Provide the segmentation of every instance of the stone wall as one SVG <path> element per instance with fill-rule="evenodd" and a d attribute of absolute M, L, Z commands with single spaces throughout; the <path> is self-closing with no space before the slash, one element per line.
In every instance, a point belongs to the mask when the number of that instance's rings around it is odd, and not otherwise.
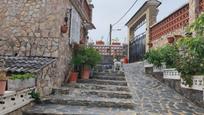
<path fill-rule="evenodd" d="M 51 94 L 53 88 L 55 87 L 59 87 L 61 84 L 59 80 L 61 80 L 56 76 L 55 72 L 57 71 L 55 69 L 57 65 L 56 66 L 56 62 L 54 62 L 50 64 L 43 68 L 36 74 L 37 80 L 36 82 L 37 90 L 40 94 L 40 96 L 46 96 L 50 94 Z"/>
<path fill-rule="evenodd" d="M 72 51 L 69 45 L 69 41 L 68 34 L 61 34 L 60 27 L 64 22 L 65 13 L 71 5 L 68 0 L 0 0 L 0 55 L 6 55 L 29 56 L 38 56 L 55 57 L 58 59 L 57 64 L 57 69 L 56 73 L 59 78 L 62 81 L 68 72 L 70 59 L 72 55 Z"/>

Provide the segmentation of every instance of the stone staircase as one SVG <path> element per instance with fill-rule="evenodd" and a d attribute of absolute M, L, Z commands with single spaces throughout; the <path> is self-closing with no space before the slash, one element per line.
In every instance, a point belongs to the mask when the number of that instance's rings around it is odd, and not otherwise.
<path fill-rule="evenodd" d="M 28 110 L 24 111 L 24 115 L 135 115 L 134 108 L 134 102 L 133 102 L 131 93 L 129 91 L 126 80 L 124 76 L 124 74 L 115 72 L 109 73 L 105 72 L 107 73 L 96 73 L 94 78 L 87 80 L 79 80 L 77 84 L 64 85 L 63 87 L 57 89 L 53 89 L 53 95 L 45 99 L 43 99 L 43 103 L 38 105 L 33 106 L 33 107 Z"/>

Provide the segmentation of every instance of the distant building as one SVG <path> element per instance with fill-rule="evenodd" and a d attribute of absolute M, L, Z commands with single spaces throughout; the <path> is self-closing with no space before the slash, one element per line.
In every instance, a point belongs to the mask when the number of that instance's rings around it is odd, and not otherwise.
<path fill-rule="evenodd" d="M 113 42 L 111 46 L 109 45 L 105 45 L 104 41 L 100 40 L 95 42 L 97 43 L 94 45 L 94 47 L 95 49 L 100 52 L 100 54 L 105 56 L 108 55 L 115 56 L 119 57 L 117 56 L 122 57 L 123 55 L 123 50 L 124 52 L 123 48 L 123 44 L 122 46 L 120 42 Z"/>

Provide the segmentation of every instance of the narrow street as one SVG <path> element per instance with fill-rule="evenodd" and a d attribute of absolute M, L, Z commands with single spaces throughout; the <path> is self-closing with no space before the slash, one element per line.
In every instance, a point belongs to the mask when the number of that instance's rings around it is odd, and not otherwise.
<path fill-rule="evenodd" d="M 157 115 L 159 114 L 164 115 L 203 115 L 204 111 L 204 109 L 202 109 L 198 107 L 183 97 L 181 96 L 176 92 L 152 77 L 149 76 L 144 74 L 144 68 L 143 63 L 131 63 L 133 64 L 124 65 L 126 78 L 132 93 L 133 93 L 133 99 L 135 103 L 136 113 L 140 113 L 150 115 L 154 114 Z"/>

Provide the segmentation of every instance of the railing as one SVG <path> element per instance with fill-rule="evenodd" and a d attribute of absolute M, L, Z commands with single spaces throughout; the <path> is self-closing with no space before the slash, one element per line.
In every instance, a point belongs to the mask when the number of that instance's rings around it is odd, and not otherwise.
<path fill-rule="evenodd" d="M 203 91 L 204 85 L 204 76 L 193 76 L 193 83 L 192 87 L 190 87 L 187 85 L 185 85 L 185 82 L 182 78 L 181 81 L 181 87 L 191 89 L 202 91 Z"/>
<path fill-rule="evenodd" d="M 154 25 L 150 28 L 150 40 L 152 41 L 160 38 L 164 35 L 169 34 L 167 33 L 173 32 L 177 29 L 187 26 L 189 22 L 189 4 L 187 4 L 185 5 L 168 16 L 158 23 Z"/>
<path fill-rule="evenodd" d="M 204 0 L 200 0 L 199 5 L 199 9 L 202 13 L 204 10 Z"/>
<path fill-rule="evenodd" d="M 169 79 L 178 80 L 182 79 L 180 78 L 181 74 L 174 68 L 170 69 L 165 69 L 163 70 L 164 78 L 165 79 Z"/>
<path fill-rule="evenodd" d="M 30 103 L 33 99 L 31 98 L 30 93 L 36 88 L 31 88 L 17 92 L 13 91 L 6 91 L 4 95 L 2 96 L 0 96 L 0 114 L 2 115 L 7 114 Z"/>

